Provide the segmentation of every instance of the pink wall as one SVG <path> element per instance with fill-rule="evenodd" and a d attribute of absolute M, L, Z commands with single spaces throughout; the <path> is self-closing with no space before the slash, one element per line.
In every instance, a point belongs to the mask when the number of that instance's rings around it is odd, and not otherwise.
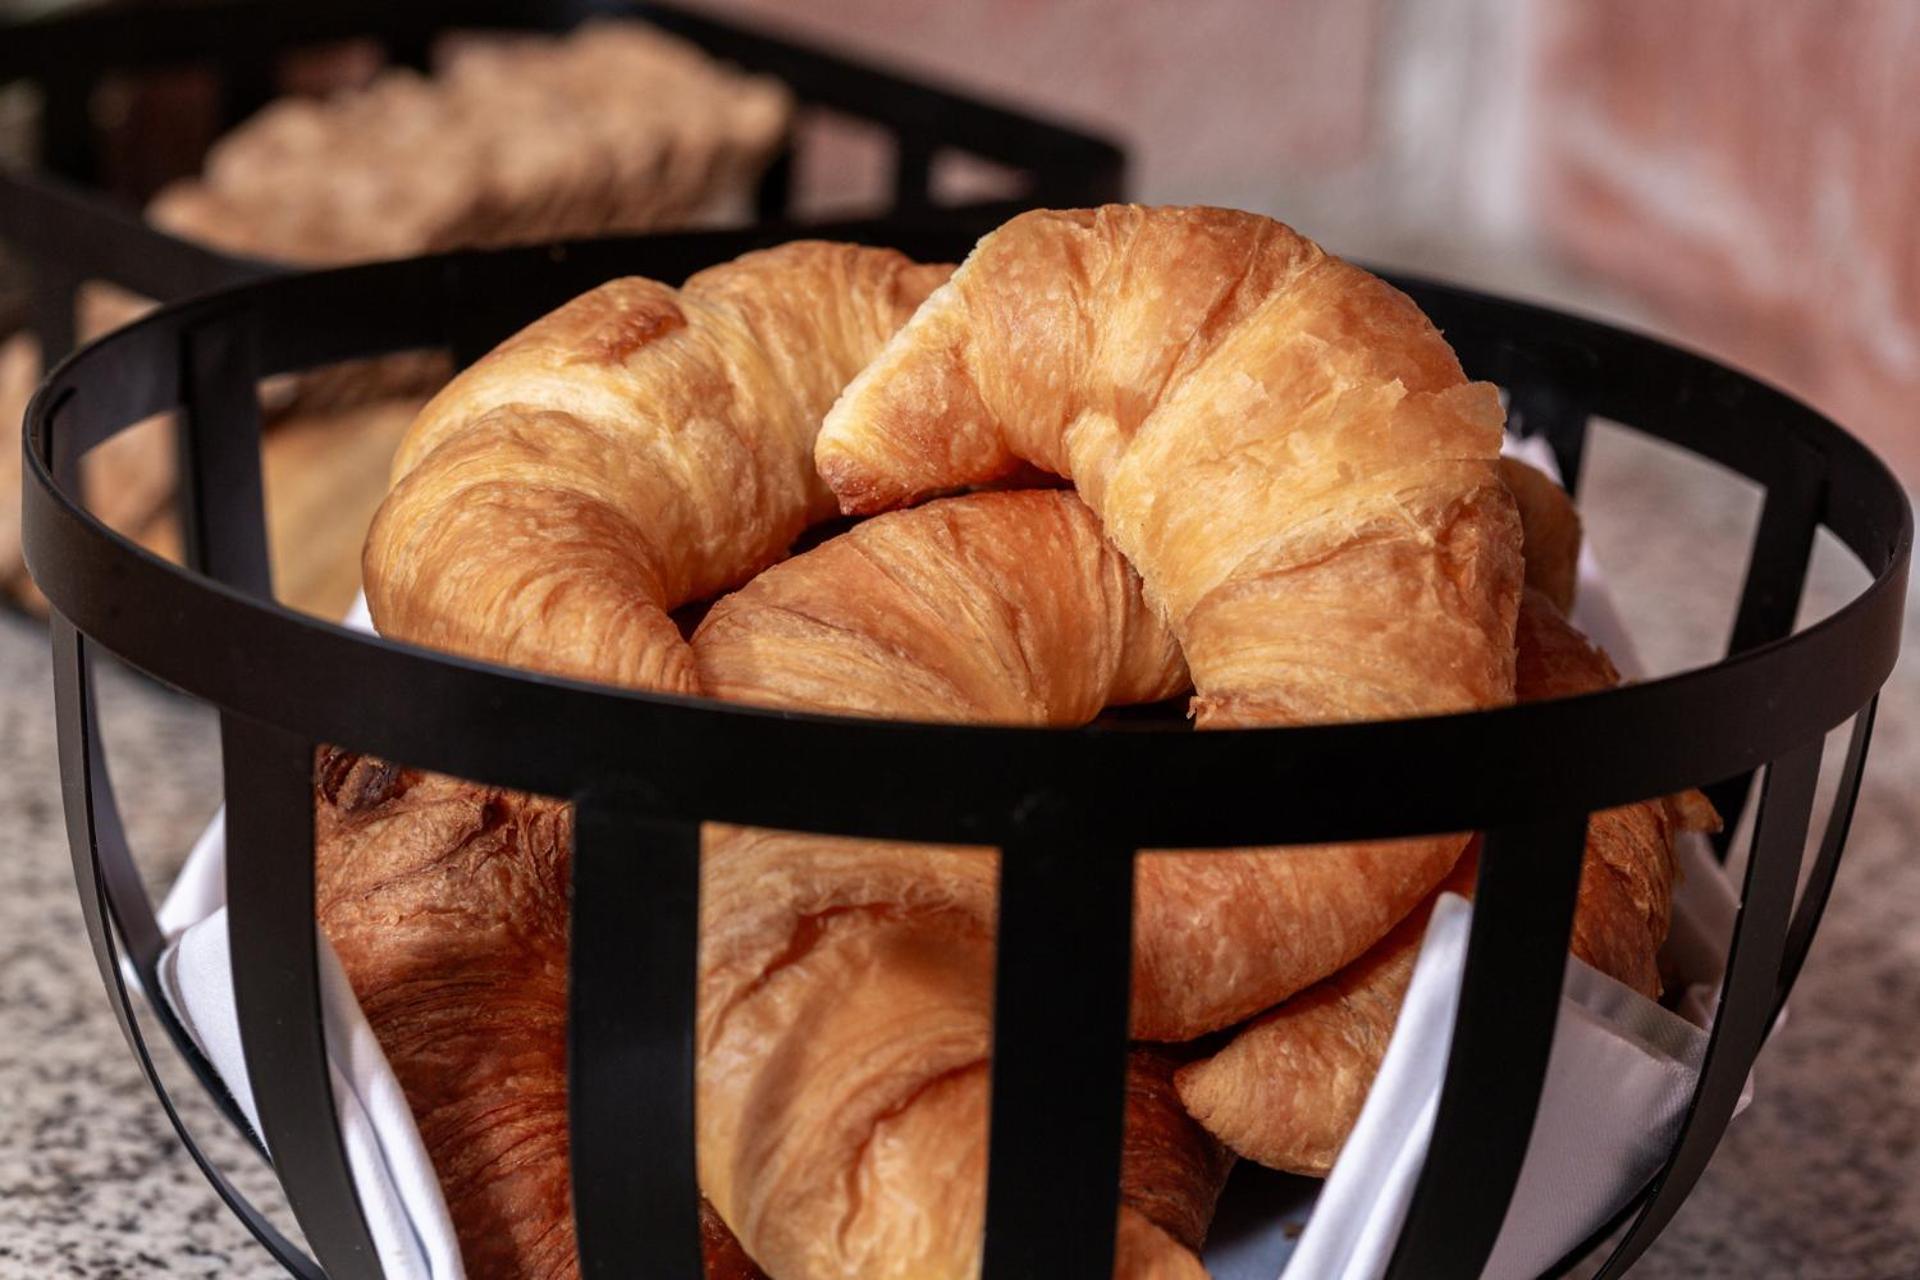
<path fill-rule="evenodd" d="M 1785 383 L 1872 440 L 1920 482 L 1920 4 L 1757 5 L 1748 0 L 1323 0 L 1143 0 L 991 0 L 923 5 L 874 0 L 703 0 L 708 6 L 819 36 L 971 87 L 1086 121 L 1127 141 L 1135 158 L 1133 192 L 1144 200 L 1228 203 L 1276 214 L 1344 252 L 1626 313 Z M 845 172 L 812 175 L 833 185 Z"/>
<path fill-rule="evenodd" d="M 1875 441 L 1913 482 L 1920 481 L 1920 4 L 1770 5 L 1711 0 L 1680 7 L 1654 0 L 1621 0 L 1602 6 L 1555 0 L 1541 39 L 1542 97 L 1535 155 L 1538 217 L 1555 247 L 1586 269 L 1635 289 L 1670 328 L 1780 381 Z"/>

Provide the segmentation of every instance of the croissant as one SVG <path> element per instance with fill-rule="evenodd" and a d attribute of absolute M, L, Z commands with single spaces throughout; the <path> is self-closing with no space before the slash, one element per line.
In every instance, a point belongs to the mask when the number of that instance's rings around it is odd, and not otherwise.
<path fill-rule="evenodd" d="M 791 708 L 918 720 L 1070 725 L 1086 723 L 1110 705 L 1159 701 L 1188 688 L 1185 666 L 1170 633 L 1146 604 L 1134 571 L 1103 537 L 1097 519 L 1073 493 L 1058 490 L 979 493 L 873 519 L 761 574 L 711 608 L 691 641 L 700 685 L 710 696 Z"/>
<path fill-rule="evenodd" d="M 479 786 L 328 747 L 316 756 L 316 913 L 401 1086 L 441 1183 L 468 1275 L 478 1280 L 546 1280 L 577 1275 L 568 1168 L 565 1058 L 567 933 L 572 815 L 559 802 Z M 704 1197 L 699 1225 L 708 1280 L 766 1280 Z"/>
<path fill-rule="evenodd" d="M 1525 586 L 1540 592 L 1563 616 L 1571 613 L 1576 593 L 1582 529 L 1578 513 L 1566 491 L 1547 475 L 1517 458 L 1503 456 L 1499 461 L 1501 479 L 1514 500 L 1522 528 Z"/>
<path fill-rule="evenodd" d="M 1495 466 L 1503 418 L 1493 387 L 1466 383 L 1452 352 L 1409 299 L 1274 221 L 1228 210 L 1116 208 L 1022 214 L 989 236 L 851 384 L 822 424 L 815 461 L 849 513 L 872 512 L 1034 464 L 1071 479 L 1178 638 L 1197 690 L 1192 707 L 1201 728 L 1421 715 L 1509 701 L 1513 690 L 1513 630 L 1522 570 L 1517 514 Z M 1180 1040 L 1239 1021 L 1349 963 L 1385 934 L 1455 865 L 1464 836 L 1264 853 L 1143 857 L 1137 934 L 1146 982 L 1171 996 L 1160 1014 L 1136 1012 L 1137 1035 Z"/>
<path fill-rule="evenodd" d="M 709 828 L 704 849 L 699 1123 L 702 1186 L 728 1214 L 703 1213 L 702 1233 L 711 1280 L 753 1277 L 730 1220 L 780 1280 L 822 1275 L 968 1274 L 977 1263 L 991 1021 L 992 856 L 981 851 L 917 850 L 745 829 Z M 412 1108 L 445 1195 L 468 1273 L 477 1280 L 556 1280 L 577 1275 L 567 1162 L 565 1035 L 571 809 L 558 801 L 501 791 L 326 748 L 316 769 L 317 913 Z M 1230 1160 L 1173 1098 L 1170 1060 L 1136 1053 L 1131 1064 L 1118 1276 L 1203 1276 L 1195 1255 Z M 862 1218 L 823 1225 L 796 1200 L 866 1186 L 867 1221 L 917 1226 L 924 1236 L 860 1235 Z M 739 1168 L 778 1156 L 786 1162 L 765 1175 L 772 1194 L 751 1204 L 741 1200 Z M 834 1187 L 792 1186 L 777 1175 L 832 1168 Z M 902 1047 L 941 1050 L 951 1072 L 900 1054 Z M 735 1078 L 751 1081 L 744 1107 L 717 1107 Z M 754 1028 L 784 1021 L 785 1036 L 755 1045 Z M 861 1044 L 892 1059 L 835 1058 Z M 916 1043 L 914 1025 L 944 1025 L 944 1031 Z M 809 1056 L 825 1058 L 830 1070 L 809 1070 Z"/>
<path fill-rule="evenodd" d="M 978 1268 L 991 1033 L 995 869 L 991 853 L 713 827 L 704 836 L 697 1122 L 701 1186 L 747 1253 L 783 1280 L 830 1276 L 968 1275 Z M 362 763 L 396 792 L 369 785 L 356 822 L 320 821 L 321 917 L 416 1112 L 474 1275 L 571 1275 L 564 1118 L 565 876 L 571 817 L 564 805 Z M 1158 699 L 1186 687 L 1177 647 L 1142 600 L 1137 579 L 1071 492 L 981 494 L 875 520 L 767 572 L 711 609 L 692 646 L 702 687 L 749 700 L 881 714 L 1076 723 L 1114 702 Z M 1165 1058 L 1136 1056 L 1131 1070 L 1116 1273 L 1126 1277 L 1204 1276 L 1195 1255 L 1230 1160 L 1177 1104 Z M 918 683 L 834 666 L 855 629 L 884 642 L 914 642 Z M 497 983 L 506 996 L 473 1019 L 465 994 Z M 524 1124 L 486 1126 L 480 1116 L 529 1116 Z"/>
<path fill-rule="evenodd" d="M 701 1186 L 753 1256 L 779 1280 L 831 1277 L 968 1277 L 978 1271 L 984 1201 L 993 997 L 994 856 L 987 851 L 890 845 L 731 828 L 707 843 L 702 980 L 697 1043 L 700 1066 L 697 1116 Z M 1195 1256 L 1230 1161 L 1188 1117 L 1172 1094 L 1165 1061 L 1135 1055 L 1130 1072 L 1115 1276 L 1205 1276 Z"/>
<path fill-rule="evenodd" d="M 566 810 L 552 801 L 497 791 L 323 747 L 316 765 L 316 912 L 409 1103 L 439 1179 L 469 1276 L 477 1280 L 547 1280 L 575 1275 L 575 1247 L 566 1170 L 566 925 L 570 859 Z"/>
<path fill-rule="evenodd" d="M 1169 620 L 1193 670 L 1203 724 L 1405 717 L 1510 700 L 1520 541 L 1513 505 L 1494 467 L 1504 418 L 1493 386 L 1466 383 L 1451 350 L 1408 298 L 1269 218 L 1226 210 L 1117 208 L 1025 213 L 986 237 L 949 281 L 848 387 L 820 431 L 815 460 L 848 513 L 868 513 L 1005 473 L 1023 459 L 1072 479 Z"/>
<path fill-rule="evenodd" d="M 393 487 L 370 528 L 363 569 L 373 621 L 388 636 L 491 660 L 613 683 L 690 693 L 696 688 L 691 655 L 666 610 L 735 585 L 780 556 L 803 527 L 832 512 L 834 503 L 811 465 L 811 444 L 821 418 L 837 394 L 950 269 L 916 265 L 893 250 L 797 241 L 700 272 L 678 290 L 640 278 L 611 281 L 534 322 L 460 375 L 424 408 L 398 449 Z"/>
<path fill-rule="evenodd" d="M 1357 1118 L 1385 1053 L 1412 974 L 1435 898 L 1430 898 L 1358 962 L 1254 1021 L 1213 1057 L 1181 1067 L 1175 1082 L 1188 1110 L 1235 1152 L 1260 1163 L 1296 1173 L 1322 1175 L 1329 1171 Z M 1596 812 L 1590 822 L 1571 935 L 1571 953 L 1652 999 L 1661 991 L 1656 958 L 1670 925 L 1672 890 L 1677 871 L 1672 840 L 1678 830 L 1703 829 L 1717 822 L 1703 796 L 1688 794 Z M 1522 701 L 1565 696 L 1611 687 L 1619 679 L 1608 658 L 1565 621 L 1545 593 L 1527 590 L 1518 628 L 1518 692 Z M 1469 854 L 1436 891 L 1472 896 L 1477 859 Z"/>
<path fill-rule="evenodd" d="M 802 710 L 845 710 L 906 720 L 992 720 L 1016 723 L 1081 723 L 1111 704 L 1163 699 L 1186 688 L 1179 651 L 1142 596 L 1139 579 L 1101 534 L 1091 512 L 1070 492 L 981 493 L 878 516 L 800 557 L 774 566 L 713 607 L 692 640 L 702 688 L 716 696 Z M 1180 951 L 1193 943 L 1188 920 L 1203 916 L 1214 931 L 1207 954 L 1228 963 L 1324 941 L 1326 920 L 1405 913 L 1426 885 L 1407 885 L 1394 849 L 1374 844 L 1335 861 L 1291 849 L 1230 860 L 1262 896 L 1252 905 L 1221 886 L 1220 854 L 1142 857 L 1137 870 L 1133 1023 L 1146 1034 L 1175 1022 L 1194 994 L 1183 984 L 1196 970 Z M 930 872 L 920 851 L 905 845 L 894 854 L 917 876 Z M 1372 898 L 1391 884 L 1384 906 Z"/>
<path fill-rule="evenodd" d="M 783 1280 L 835 1276 L 967 1276 L 977 1270 L 984 1187 L 997 868 L 988 851 L 733 830 L 708 843 L 703 897 L 709 908 L 698 1033 L 700 1165 L 703 1188 L 752 1254 Z M 919 719 L 1074 725 L 1117 703 L 1160 700 L 1187 687 L 1177 647 L 1143 600 L 1137 578 L 1071 492 L 982 493 L 881 516 L 767 571 L 711 608 L 691 641 L 701 685 L 712 694 L 769 705 Z M 1116 1273 L 1126 1276 L 1202 1274 L 1194 1258 L 1228 1165 L 1177 1105 L 1165 1056 L 1134 1056 Z"/>

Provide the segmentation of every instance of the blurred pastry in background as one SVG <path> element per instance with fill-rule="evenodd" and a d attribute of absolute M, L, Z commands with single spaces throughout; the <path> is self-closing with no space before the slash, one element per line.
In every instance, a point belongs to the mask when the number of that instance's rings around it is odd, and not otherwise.
<path fill-rule="evenodd" d="M 270 565 L 276 598 L 291 607 L 332 620 L 346 615 L 360 589 L 360 551 L 366 528 L 385 493 L 390 459 L 424 397 L 387 398 L 331 410 L 285 415 L 263 439 L 262 460 Z M 90 505 L 114 529 L 163 559 L 184 563 L 183 537 L 173 499 L 177 441 L 172 414 L 154 417 L 114 437 L 88 458 L 82 481 Z M 28 612 L 44 616 L 48 607 L 19 558 L 19 451 L 9 449 L 4 469 L 11 477 L 0 513 L 0 552 L 11 556 L 0 587 Z M 6 394 L 10 360 L 0 351 L 0 394 Z"/>
<path fill-rule="evenodd" d="M 147 205 L 147 219 L 170 232 L 224 252 L 301 266 L 323 266 L 448 250 L 742 221 L 749 215 L 758 178 L 786 142 L 793 102 L 781 82 L 721 65 L 690 43 L 635 21 L 596 21 L 564 37 L 468 33 L 443 40 L 434 75 L 388 69 L 363 86 L 322 97 L 283 97 L 215 143 L 199 176 L 168 185 Z M 358 588 L 359 549 L 368 520 L 385 492 L 391 449 L 422 400 L 452 375 L 441 352 L 416 352 L 331 366 L 262 383 L 266 476 L 276 587 L 285 602 L 326 615 L 344 611 Z M 88 457 L 83 484 L 89 505 L 113 528 L 164 554 L 176 554 L 174 434 L 163 416 L 121 433 Z M 24 569 L 19 537 L 19 451 L 0 450 L 0 588 L 36 613 L 45 610 Z M 0 344 L 0 423 L 16 427 L 43 369 L 37 344 L 22 332 Z M 76 300 L 76 333 L 87 342 L 136 318 L 152 304 L 111 285 L 90 281 Z"/>
<path fill-rule="evenodd" d="M 159 511 L 175 488 L 175 447 L 170 416 L 155 416 L 119 432 L 88 453 L 82 460 L 82 493 L 89 508 L 113 530 L 130 536 L 138 533 Z M 22 452 L 16 440 L 0 451 L 0 582 L 9 596 L 45 611 L 26 574 L 22 555 L 20 521 Z M 12 434 L 19 430 L 29 400 L 43 373 L 39 345 L 33 335 L 21 332 L 0 345 L 0 419 Z M 153 305 L 124 290 L 99 282 L 89 282 L 79 290 L 75 305 L 77 331 L 88 339 L 132 322 Z"/>
<path fill-rule="evenodd" d="M 793 104 L 780 82 L 727 69 L 690 44 L 634 22 L 597 22 L 563 38 L 467 36 L 449 44 L 433 77 L 405 70 L 386 71 L 365 88 L 324 99 L 282 99 L 215 144 L 201 175 L 163 189 L 148 208 L 149 219 L 167 230 L 226 251 L 306 264 L 333 264 L 458 248 L 650 230 L 739 219 L 749 210 L 755 182 L 785 140 Z"/>

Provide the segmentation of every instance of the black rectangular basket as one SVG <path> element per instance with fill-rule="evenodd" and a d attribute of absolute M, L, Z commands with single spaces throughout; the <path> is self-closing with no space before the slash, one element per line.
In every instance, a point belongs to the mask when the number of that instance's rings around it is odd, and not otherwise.
<path fill-rule="evenodd" d="M 591 17 L 635 17 L 691 41 L 719 59 L 783 80 L 801 107 L 826 108 L 877 127 L 894 141 L 890 194 L 871 217 L 920 223 L 957 222 L 981 232 L 1021 207 L 1087 205 L 1120 198 L 1124 180 L 1124 154 L 1100 137 L 822 48 L 668 4 L 611 0 L 157 0 L 149 3 L 94 7 L 47 19 L 0 26 L 0 86 L 18 78 L 37 85 L 41 106 L 40 169 L 36 173 L 0 171 L 0 245 L 15 250 L 30 274 L 29 322 L 51 361 L 74 346 L 74 293 L 81 282 L 98 278 L 163 302 L 289 268 L 281 264 L 225 254 L 155 229 L 101 191 L 92 106 L 96 89 L 115 73 L 187 66 L 210 70 L 218 81 L 223 124 L 236 125 L 272 98 L 274 86 L 267 70 L 288 50 L 352 38 L 375 39 L 395 65 L 426 67 L 434 37 L 453 28 L 562 32 Z M 935 163 L 948 151 L 979 157 L 1011 170 L 1022 189 L 1009 199 L 939 205 L 934 190 Z M 755 219 L 762 224 L 794 223 L 794 156 L 789 148 L 767 169 L 755 196 Z"/>

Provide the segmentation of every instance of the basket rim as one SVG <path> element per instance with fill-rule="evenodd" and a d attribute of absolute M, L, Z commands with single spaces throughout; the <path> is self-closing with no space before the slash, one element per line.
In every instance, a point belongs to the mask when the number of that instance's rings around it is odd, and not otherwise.
<path fill-rule="evenodd" d="M 1835 423 L 1787 394 L 1699 354 L 1617 325 L 1405 275 L 1388 276 L 1425 305 L 1438 298 L 1514 323 L 1516 333 L 1549 325 L 1591 346 L 1695 370 L 1783 412 L 1776 436 L 1813 442 L 1829 470 L 1821 521 L 1874 576 L 1867 587 L 1818 623 L 1710 664 L 1576 698 L 1413 719 L 1185 733 L 1182 726 L 1135 722 L 1067 728 L 928 723 L 795 712 L 601 685 L 487 663 L 346 629 L 153 556 L 101 524 L 48 466 L 59 429 L 106 436 L 177 400 L 179 373 L 154 367 L 151 357 L 210 327 L 236 330 L 300 314 L 307 300 L 392 297 L 393 286 L 534 267 L 566 257 L 566 248 L 532 246 L 445 254 L 252 280 L 159 309 L 61 360 L 36 391 L 24 420 L 24 540 L 28 566 L 55 611 L 108 650 L 163 682 L 241 716 L 472 780 L 557 795 L 614 794 L 659 814 L 897 838 L 997 842 L 1048 813 L 1109 822 L 1151 846 L 1204 847 L 1468 829 L 1577 807 L 1590 811 L 1732 776 L 1846 720 L 1874 695 L 1896 663 L 1913 526 L 1906 494 L 1880 459 Z M 917 752 L 932 752 L 947 770 L 965 770 L 978 800 L 925 805 L 927 787 L 907 787 L 917 804 L 896 804 L 871 791 L 827 799 L 833 772 L 901 780 Z M 787 229 L 613 238 L 567 248 L 668 257 L 750 248 Z M 123 422 L 58 429 L 55 422 L 95 387 L 135 371 L 149 402 Z M 1176 818 L 1153 810 L 1195 810 L 1247 786 L 1267 795 L 1275 784 L 1315 799 L 1277 824 L 1264 805 L 1217 805 Z M 734 786 L 743 762 L 791 764 L 790 785 L 756 802 L 725 794 L 770 790 Z M 887 240 L 903 234 L 897 222 L 806 228 L 806 235 Z M 1353 775 L 1393 779 L 1395 801 L 1325 792 Z M 1513 775 L 1498 803 L 1458 793 L 1474 774 Z M 325 697 L 299 672 L 351 675 L 345 697 Z M 1638 725 L 1636 749 L 1596 761 L 1593 750 Z M 518 725 L 512 751 L 460 742 Z M 183 631 L 240 640 L 239 647 L 183 641 Z M 1126 798 L 1151 782 L 1158 800 Z M 399 349 L 388 341 L 353 354 Z"/>

